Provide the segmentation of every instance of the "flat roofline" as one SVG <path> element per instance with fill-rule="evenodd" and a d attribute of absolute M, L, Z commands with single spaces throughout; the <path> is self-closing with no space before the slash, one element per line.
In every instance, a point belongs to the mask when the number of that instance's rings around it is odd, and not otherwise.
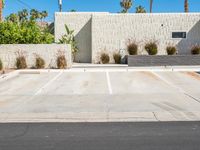
<path fill-rule="evenodd" d="M 200 12 L 191 12 L 187 13 L 181 12 L 170 12 L 164 13 L 166 12 L 160 13 L 118 13 L 102 12 L 55 12 L 55 14 L 102 14 L 117 15 L 199 15 L 200 13 Z"/>

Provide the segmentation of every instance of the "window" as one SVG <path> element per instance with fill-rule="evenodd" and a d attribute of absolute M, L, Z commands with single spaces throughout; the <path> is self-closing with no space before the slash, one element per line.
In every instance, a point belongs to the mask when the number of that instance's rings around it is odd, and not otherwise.
<path fill-rule="evenodd" d="M 186 32 L 172 32 L 172 38 L 186 38 Z"/>

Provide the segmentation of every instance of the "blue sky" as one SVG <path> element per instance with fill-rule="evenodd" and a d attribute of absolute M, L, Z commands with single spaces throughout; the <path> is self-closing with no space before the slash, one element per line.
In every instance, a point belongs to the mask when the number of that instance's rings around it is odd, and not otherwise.
<path fill-rule="evenodd" d="M 78 11 L 95 11 L 114 12 L 119 12 L 121 9 L 119 3 L 120 0 L 63 0 L 63 11 L 70 11 L 68 10 L 74 9 Z M 11 13 L 16 12 L 25 8 L 27 9 L 34 8 L 40 10 L 46 10 L 49 12 L 49 16 L 46 21 L 53 21 L 54 17 L 54 12 L 59 10 L 58 9 L 58 0 L 4 0 L 6 1 L 6 5 L 4 11 L 4 16 L 6 16 Z M 154 4 L 153 9 L 154 12 L 183 12 L 184 8 L 184 0 L 154 0 Z M 200 12 L 200 0 L 189 0 L 190 6 L 190 11 L 193 12 Z M 131 8 L 130 12 L 134 12 L 136 6 L 140 5 L 144 6 L 148 11 L 149 9 L 149 0 L 134 0 L 134 4 L 132 10 Z"/>

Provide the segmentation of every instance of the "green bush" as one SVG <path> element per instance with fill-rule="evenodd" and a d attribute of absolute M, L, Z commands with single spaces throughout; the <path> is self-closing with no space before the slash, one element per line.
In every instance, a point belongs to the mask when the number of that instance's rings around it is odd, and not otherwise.
<path fill-rule="evenodd" d="M 53 35 L 52 35 L 46 31 L 42 31 L 34 21 L 19 23 L 21 24 L 11 22 L 7 21 L 9 22 L 1 22 L 0 25 L 0 44 L 48 44 L 53 43 L 54 39 Z"/>
<path fill-rule="evenodd" d="M 38 55 L 36 55 L 36 59 L 35 66 L 36 69 L 41 69 L 45 68 L 45 62 L 43 58 Z"/>
<path fill-rule="evenodd" d="M 168 55 L 175 55 L 177 51 L 176 47 L 174 46 L 168 46 L 166 49 Z"/>
<path fill-rule="evenodd" d="M 27 68 L 26 57 L 25 58 L 24 52 L 18 51 L 17 53 L 16 64 L 16 68 L 19 69 L 26 69 Z"/>
<path fill-rule="evenodd" d="M 108 54 L 106 53 L 102 53 L 100 57 L 101 63 L 104 64 L 108 64 L 110 62 L 110 58 Z"/>
<path fill-rule="evenodd" d="M 113 58 L 116 64 L 120 64 L 121 62 L 121 57 L 123 57 L 119 54 L 121 53 L 114 53 L 113 56 Z"/>
<path fill-rule="evenodd" d="M 58 69 L 66 69 L 67 67 L 67 61 L 66 60 L 64 51 L 58 51 L 57 56 L 57 65 Z"/>
<path fill-rule="evenodd" d="M 3 64 L 0 58 L 0 70 L 4 69 L 3 68 Z"/>
<path fill-rule="evenodd" d="M 137 55 L 138 53 L 138 45 L 134 42 L 129 42 L 127 46 L 127 50 L 130 56 L 131 55 Z"/>
<path fill-rule="evenodd" d="M 48 28 L 48 26 L 44 27 L 40 27 L 37 22 L 38 17 L 42 17 L 42 14 L 45 15 L 43 11 L 43 13 L 36 12 L 38 13 L 30 13 L 26 10 L 22 10 L 24 11 L 20 11 L 16 14 L 12 14 L 8 16 L 4 22 L 0 22 L 0 44 L 49 44 L 54 42 L 54 37 L 50 32 Z"/>
<path fill-rule="evenodd" d="M 75 41 L 74 30 L 70 30 L 68 26 L 66 24 L 65 26 L 66 34 L 64 34 L 61 38 L 60 40 L 59 38 L 59 43 L 62 44 L 70 44 L 71 46 L 72 52 L 74 56 L 75 56 L 75 55 L 78 51 L 77 42 Z"/>
<path fill-rule="evenodd" d="M 193 46 L 191 50 L 191 54 L 196 55 L 200 54 L 200 46 L 196 46 L 198 45 L 194 46 Z"/>
<path fill-rule="evenodd" d="M 156 43 L 154 42 L 150 42 L 145 45 L 145 49 L 149 55 L 156 55 L 158 52 L 158 48 Z"/>

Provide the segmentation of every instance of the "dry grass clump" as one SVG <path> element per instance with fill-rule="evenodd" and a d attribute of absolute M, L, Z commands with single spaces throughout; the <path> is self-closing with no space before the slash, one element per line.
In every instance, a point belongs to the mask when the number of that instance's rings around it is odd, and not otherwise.
<path fill-rule="evenodd" d="M 191 54 L 194 55 L 199 55 L 200 53 L 200 46 L 196 45 L 192 47 L 191 50 Z"/>
<path fill-rule="evenodd" d="M 119 53 L 114 53 L 113 56 L 113 58 L 115 62 L 115 64 L 120 64 L 121 63 L 121 59 L 122 57 L 120 53 L 118 52 Z"/>
<path fill-rule="evenodd" d="M 176 47 L 174 46 L 167 46 L 166 50 L 168 55 L 175 55 L 177 51 Z"/>
<path fill-rule="evenodd" d="M 27 67 L 26 59 L 25 52 L 21 51 L 17 51 L 19 52 L 16 52 L 17 57 L 16 60 L 16 64 L 15 64 L 17 69 L 26 69 Z"/>
<path fill-rule="evenodd" d="M 156 43 L 157 42 L 148 42 L 147 44 L 146 42 L 145 49 L 149 55 L 156 55 L 158 52 L 158 47 Z"/>
<path fill-rule="evenodd" d="M 101 53 L 100 58 L 100 60 L 102 64 L 108 64 L 110 62 L 110 58 L 109 54 L 105 53 L 107 52 L 102 52 L 104 53 Z"/>
<path fill-rule="evenodd" d="M 3 68 L 3 64 L 0 58 L 0 72 Z"/>
<path fill-rule="evenodd" d="M 59 50 L 57 54 L 57 61 L 56 59 L 57 64 L 57 68 L 60 69 L 66 69 L 67 67 L 67 61 L 65 57 L 65 53 L 66 52 Z"/>
<path fill-rule="evenodd" d="M 136 42 L 134 41 L 130 41 L 130 39 L 127 45 L 127 50 L 130 56 L 131 55 L 137 55 L 138 53 L 138 46 Z"/>
<path fill-rule="evenodd" d="M 40 56 L 36 54 L 35 57 L 36 57 L 35 66 L 36 69 L 41 69 L 45 68 L 45 60 Z"/>

